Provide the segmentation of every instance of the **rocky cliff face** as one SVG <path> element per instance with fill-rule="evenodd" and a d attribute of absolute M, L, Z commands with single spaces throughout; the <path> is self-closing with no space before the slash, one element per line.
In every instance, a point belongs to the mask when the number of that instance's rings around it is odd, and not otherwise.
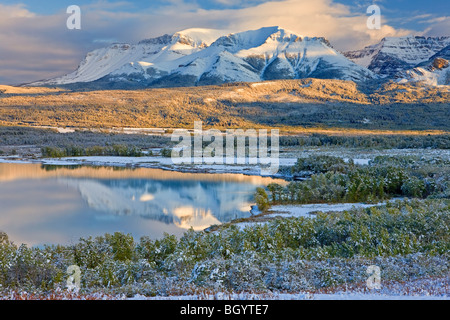
<path fill-rule="evenodd" d="M 402 72 L 399 72 L 396 76 L 399 82 L 405 82 L 407 81 L 416 82 L 420 81 L 426 84 L 431 85 L 450 85 L 450 69 L 449 65 L 450 55 L 450 44 L 444 48 L 436 53 L 427 60 L 420 63 L 413 68 Z"/>
<path fill-rule="evenodd" d="M 428 60 L 450 44 L 450 37 L 428 37 L 411 36 L 395 38 L 391 37 L 382 39 L 380 43 L 365 48 L 361 50 L 345 52 L 345 56 L 360 65 L 366 67 L 383 78 L 396 78 L 399 73 L 409 70 L 417 66 L 421 63 Z"/>

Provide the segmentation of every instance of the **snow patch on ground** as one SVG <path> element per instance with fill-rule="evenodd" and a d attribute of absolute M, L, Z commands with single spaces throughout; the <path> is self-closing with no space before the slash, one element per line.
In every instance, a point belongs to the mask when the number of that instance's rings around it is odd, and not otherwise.
<path fill-rule="evenodd" d="M 342 212 L 350 210 L 354 208 L 367 208 L 369 207 L 385 205 L 387 203 L 385 202 L 375 204 L 357 203 L 322 204 L 315 204 L 293 205 L 275 205 L 271 207 L 267 214 L 264 215 L 264 218 L 269 218 L 269 219 L 277 217 L 286 218 L 296 218 L 300 217 L 315 218 L 317 212 Z M 262 225 L 268 222 L 266 221 L 248 221 L 244 222 L 241 222 L 234 224 L 242 230 L 247 227 L 251 227 L 257 225 Z M 262 212 L 260 212 L 252 208 L 251 212 L 256 215 Z"/>
<path fill-rule="evenodd" d="M 381 289 L 368 289 L 365 283 L 341 288 L 326 288 L 327 292 L 309 292 L 287 293 L 274 292 L 264 293 L 251 293 L 247 292 L 235 293 L 227 293 L 221 292 L 190 295 L 146 297 L 138 294 L 128 299 L 133 300 L 449 300 L 449 278 L 423 278 L 412 280 L 399 282 L 395 281 L 381 281 Z"/>
<path fill-rule="evenodd" d="M 316 215 L 312 212 L 324 212 L 337 211 L 341 212 L 349 210 L 353 208 L 365 208 L 375 206 L 384 205 L 385 203 L 370 204 L 360 203 L 341 203 L 337 204 L 316 204 L 294 205 L 278 205 L 272 206 L 270 211 L 275 211 L 267 216 L 290 217 L 313 217 Z"/>
<path fill-rule="evenodd" d="M 201 300 L 449 300 L 449 296 L 441 296 L 419 295 L 412 296 L 388 294 L 366 293 L 347 293 L 325 294 L 298 293 L 290 294 L 267 294 L 238 293 L 234 294 L 218 294 L 206 296 L 197 295 L 175 296 L 161 297 L 163 296 L 147 297 L 138 294 L 127 300 L 194 300 L 192 301 Z"/>
<path fill-rule="evenodd" d="M 272 85 L 275 83 L 273 82 L 257 82 L 259 83 L 255 83 L 251 84 L 251 87 L 268 86 Z"/>

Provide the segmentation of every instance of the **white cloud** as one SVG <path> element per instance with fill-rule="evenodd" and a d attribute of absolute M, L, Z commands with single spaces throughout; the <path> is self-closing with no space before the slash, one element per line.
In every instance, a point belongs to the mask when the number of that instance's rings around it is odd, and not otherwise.
<path fill-rule="evenodd" d="M 253 29 L 269 25 L 278 25 L 305 36 L 322 36 L 327 38 L 337 49 L 346 50 L 358 48 L 377 42 L 386 36 L 399 36 L 411 32 L 407 30 L 397 30 L 390 26 L 384 23 L 380 30 L 368 30 L 366 23 L 368 17 L 364 10 L 359 15 L 352 13 L 348 7 L 344 5 L 335 3 L 330 0 L 319 0 L 315 1 L 303 0 L 287 0 L 278 2 L 273 1 L 264 3 L 254 7 L 235 10 L 229 10 L 226 14 L 229 18 L 230 26 L 240 30 L 249 29 Z M 222 12 L 210 12 L 216 19 L 220 19 Z"/>
<path fill-rule="evenodd" d="M 428 20 L 430 24 L 424 31 L 420 33 L 425 36 L 449 36 L 450 24 L 450 17 L 448 16 L 442 16 L 444 17 L 439 17 Z"/>
<path fill-rule="evenodd" d="M 324 36 L 338 49 L 343 50 L 357 49 L 377 42 L 386 36 L 401 36 L 411 33 L 411 31 L 402 29 L 397 30 L 382 20 L 382 28 L 378 30 L 368 30 L 366 23 L 368 17 L 364 8 L 359 15 L 351 12 L 349 7 L 341 4 L 335 3 L 331 0 L 284 0 L 282 1 L 271 1 L 250 7 L 238 9 L 206 10 L 200 8 L 187 10 L 180 10 L 180 4 L 166 6 L 153 13 L 134 14 L 134 21 L 130 23 L 133 28 L 125 26 L 125 30 L 129 30 L 130 37 L 141 37 L 137 39 L 130 39 L 136 41 L 143 38 L 174 32 L 187 28 L 196 27 L 208 27 L 217 29 L 221 28 L 229 30 L 239 31 L 277 25 L 305 36 Z M 119 21 L 124 18 L 120 13 L 109 12 L 110 18 Z"/>
<path fill-rule="evenodd" d="M 35 16 L 35 14 L 27 10 L 23 4 L 11 5 L 4 5 L 0 4 L 0 11 L 2 18 L 6 19 L 9 18 L 30 18 Z"/>

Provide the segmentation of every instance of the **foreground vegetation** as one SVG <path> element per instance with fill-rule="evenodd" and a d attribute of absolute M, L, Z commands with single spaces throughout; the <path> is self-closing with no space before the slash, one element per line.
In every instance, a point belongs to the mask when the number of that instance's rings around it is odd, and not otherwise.
<path fill-rule="evenodd" d="M 293 181 L 285 186 L 274 183 L 267 185 L 269 196 L 264 189 L 259 188 L 254 196 L 260 211 L 266 211 L 273 204 L 337 203 L 352 202 L 363 202 L 374 203 L 395 197 L 436 198 L 450 198 L 450 160 L 437 158 L 428 159 L 417 156 L 377 156 L 366 165 L 356 165 L 351 159 L 348 163 L 339 157 L 322 155 L 298 159 L 296 164 L 286 172 L 304 181 Z"/>
<path fill-rule="evenodd" d="M 400 200 L 376 207 L 355 209 L 343 212 L 319 213 L 313 218 L 276 218 L 263 223 L 256 223 L 243 228 L 231 224 L 218 228 L 214 232 L 188 230 L 180 239 L 170 234 L 156 240 L 146 237 L 135 239 L 129 234 L 118 233 L 80 239 L 76 244 L 33 247 L 12 243 L 6 233 L 0 233 L 0 294 L 21 297 L 20 292 L 37 297 L 53 296 L 51 292 L 66 292 L 69 265 L 78 265 L 81 270 L 81 294 L 93 298 L 98 291 L 105 297 L 112 298 L 117 294 L 159 296 L 208 292 L 326 292 L 329 288 L 363 286 L 368 277 L 366 270 L 369 265 L 379 266 L 382 271 L 382 282 L 445 279 L 450 271 L 450 161 L 446 159 L 417 156 L 380 156 L 363 166 L 338 157 L 322 155 L 300 158 L 294 166 L 283 169 L 283 173 L 302 180 L 289 183 L 286 187 L 273 184 L 256 192 L 256 200 L 262 211 L 267 210 L 274 204 L 285 204 L 359 202 L 376 202 L 397 197 L 408 197 L 410 200 Z M 171 145 L 169 137 L 81 131 L 61 134 L 49 129 L 38 129 L 19 127 L 0 127 L 0 152 L 7 156 L 17 146 L 35 146 L 42 156 L 57 157 L 72 155 L 141 155 L 143 149 L 154 147 L 167 148 Z M 450 149 L 450 135 L 418 135 L 406 137 L 398 135 L 336 136 L 314 134 L 302 136 L 282 136 L 279 145 L 289 147 L 320 146 L 370 149 L 411 148 Z M 78 293 L 70 294 L 65 297 L 76 297 Z"/>
<path fill-rule="evenodd" d="M 107 294 L 121 293 L 131 296 L 138 293 L 150 296 L 194 293 L 203 290 L 242 291 L 266 292 L 271 291 L 296 292 L 304 290 L 313 290 L 345 284 L 357 284 L 367 280 L 366 268 L 370 265 L 377 265 L 382 269 L 383 281 L 404 281 L 430 277 L 444 277 L 449 274 L 450 226 L 450 202 L 442 200 L 410 201 L 396 201 L 385 206 L 351 210 L 343 213 L 319 213 L 316 218 L 295 218 L 271 220 L 265 224 L 249 226 L 242 230 L 234 225 L 211 233 L 188 231 L 179 239 L 169 235 L 157 240 L 144 237 L 137 242 L 129 234 L 115 233 L 95 238 L 84 238 L 74 245 L 36 247 L 18 246 L 10 242 L 6 234 L 0 236 L 0 285 L 3 290 L 15 289 L 38 293 L 65 287 L 68 267 L 75 264 L 81 268 L 81 292 L 86 293 L 100 291 Z"/>
<path fill-rule="evenodd" d="M 379 156 L 367 165 L 359 165 L 333 156 L 315 156 L 299 159 L 295 165 L 288 169 L 290 174 L 298 175 L 304 181 L 293 181 L 286 187 L 270 184 L 267 189 L 259 189 L 255 197 L 259 205 L 264 198 L 264 204 L 359 201 L 375 201 L 406 194 L 410 200 L 399 200 L 368 208 L 356 208 L 342 212 L 317 213 L 315 217 L 277 218 L 241 227 L 235 224 L 228 224 L 210 231 L 195 232 L 191 229 L 179 238 L 167 234 L 158 240 L 146 237 L 136 240 L 129 234 L 117 233 L 79 239 L 75 244 L 34 247 L 12 243 L 6 233 L 0 233 L 0 296 L 24 299 L 56 297 L 75 298 L 117 298 L 119 294 L 131 297 L 137 294 L 148 296 L 161 296 L 224 292 L 255 292 L 265 294 L 276 292 L 296 293 L 301 292 L 327 292 L 340 288 L 365 288 L 368 266 L 377 265 L 382 271 L 382 283 L 419 283 L 432 281 L 438 287 L 435 292 L 442 294 L 448 284 L 442 283 L 450 271 L 450 236 L 449 163 L 446 159 L 411 156 Z M 76 292 L 67 292 L 68 266 L 77 265 L 81 270 L 80 289 Z"/>

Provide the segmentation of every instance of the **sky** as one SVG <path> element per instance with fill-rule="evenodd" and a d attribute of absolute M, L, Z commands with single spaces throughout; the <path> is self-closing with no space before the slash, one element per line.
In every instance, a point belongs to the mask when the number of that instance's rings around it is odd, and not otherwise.
<path fill-rule="evenodd" d="M 378 42 L 384 37 L 413 35 L 432 36 L 450 36 L 450 5 L 448 0 L 307 0 L 252 0 L 248 1 L 226 0 L 171 0 L 167 1 L 89 0 L 26 0 L 20 1 L 0 0 L 0 84 L 18 84 L 56 77 L 74 71 L 87 52 L 117 42 L 136 43 L 143 39 L 169 34 L 189 28 L 202 28 L 225 29 L 231 32 L 236 32 L 270 26 L 280 26 L 303 36 L 319 36 L 327 38 L 336 49 L 343 51 L 359 49 Z M 81 29 L 69 30 L 65 24 L 70 15 L 66 11 L 69 5 L 78 5 L 81 9 Z M 366 22 L 370 15 L 366 12 L 368 6 L 374 4 L 379 5 L 381 13 L 381 29 L 368 29 Z"/>

